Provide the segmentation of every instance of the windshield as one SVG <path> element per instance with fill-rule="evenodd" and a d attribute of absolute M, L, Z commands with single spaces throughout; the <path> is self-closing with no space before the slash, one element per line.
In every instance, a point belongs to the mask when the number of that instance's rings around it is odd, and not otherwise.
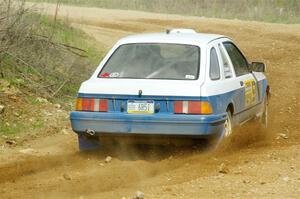
<path fill-rule="evenodd" d="M 194 80 L 198 78 L 198 74 L 200 62 L 200 48 L 192 45 L 174 44 L 127 44 L 119 47 L 113 54 L 104 66 L 98 77 L 103 78 L 125 78 L 148 79 L 167 79 L 190 80 Z"/>

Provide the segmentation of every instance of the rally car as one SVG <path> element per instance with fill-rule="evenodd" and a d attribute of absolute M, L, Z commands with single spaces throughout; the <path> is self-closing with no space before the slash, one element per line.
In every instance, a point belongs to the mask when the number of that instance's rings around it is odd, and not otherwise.
<path fill-rule="evenodd" d="M 269 88 L 265 74 L 265 64 L 257 62 L 249 63 L 243 54 L 230 38 L 222 35 L 198 33 L 190 29 L 174 29 L 161 33 L 144 34 L 129 36 L 121 39 L 108 53 L 89 80 L 82 83 L 78 93 L 75 111 L 71 112 L 70 118 L 73 130 L 78 136 L 80 149 L 90 149 L 100 146 L 101 136 L 159 136 L 205 138 L 216 137 L 224 138 L 230 136 L 234 127 L 254 118 L 259 118 L 263 125 L 267 126 L 267 105 Z"/>

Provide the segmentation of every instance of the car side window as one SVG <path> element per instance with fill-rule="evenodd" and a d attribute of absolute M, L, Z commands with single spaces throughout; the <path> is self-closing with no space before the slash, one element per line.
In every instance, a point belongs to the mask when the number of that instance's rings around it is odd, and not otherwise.
<path fill-rule="evenodd" d="M 213 46 L 213 48 L 211 48 L 210 55 L 210 79 L 213 80 L 219 80 L 220 78 L 220 69 L 219 62 L 216 50 Z"/>
<path fill-rule="evenodd" d="M 231 78 L 233 76 L 232 73 L 229 63 L 229 62 L 221 45 L 222 44 L 218 44 L 219 49 L 221 56 L 222 61 L 223 63 L 224 77 L 227 78 Z"/>
<path fill-rule="evenodd" d="M 224 46 L 227 51 L 230 58 L 232 62 L 236 75 L 237 76 L 245 75 L 245 74 L 249 73 L 248 67 L 248 63 L 244 56 L 243 55 L 240 51 L 233 43 L 229 42 L 223 42 Z"/>

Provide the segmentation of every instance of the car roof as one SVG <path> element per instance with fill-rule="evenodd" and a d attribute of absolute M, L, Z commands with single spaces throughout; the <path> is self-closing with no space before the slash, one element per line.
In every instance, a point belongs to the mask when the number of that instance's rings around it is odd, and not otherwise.
<path fill-rule="evenodd" d="M 197 44 L 204 45 L 209 43 L 217 39 L 224 38 L 229 38 L 223 35 L 214 34 L 202 33 L 198 33 L 193 30 L 189 29 L 174 29 L 172 30 L 168 30 L 164 33 L 154 33 L 138 34 L 125 37 L 118 41 L 122 44 L 133 43 L 171 43 L 190 44 Z"/>

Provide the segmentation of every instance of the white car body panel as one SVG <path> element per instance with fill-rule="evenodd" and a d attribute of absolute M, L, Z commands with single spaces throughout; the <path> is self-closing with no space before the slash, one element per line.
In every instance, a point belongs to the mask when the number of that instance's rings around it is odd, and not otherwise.
<path fill-rule="evenodd" d="M 122 95 L 137 95 L 140 89 L 143 91 L 143 95 L 160 96 L 196 96 L 200 97 L 200 84 L 198 80 L 155 80 L 133 79 L 111 79 L 99 78 L 97 79 L 91 79 L 83 83 L 79 91 L 81 93 L 105 94 Z"/>

